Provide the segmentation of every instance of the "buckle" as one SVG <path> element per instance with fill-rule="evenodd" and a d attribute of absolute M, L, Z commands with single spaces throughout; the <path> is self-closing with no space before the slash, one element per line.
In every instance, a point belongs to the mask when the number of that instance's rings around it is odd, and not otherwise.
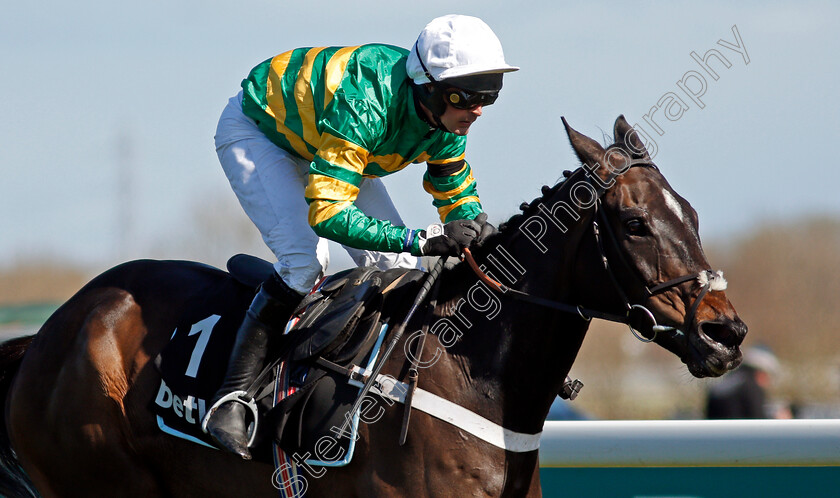
<path fill-rule="evenodd" d="M 571 380 L 571 378 L 567 377 L 563 385 L 559 394 L 561 398 L 568 400 L 574 400 L 580 392 L 584 384 L 578 379 Z"/>

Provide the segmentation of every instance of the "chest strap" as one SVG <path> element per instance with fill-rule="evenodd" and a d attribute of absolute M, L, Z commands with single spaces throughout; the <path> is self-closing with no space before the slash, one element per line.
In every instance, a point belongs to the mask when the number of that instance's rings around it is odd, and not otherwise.
<path fill-rule="evenodd" d="M 534 451 L 539 448 L 541 433 L 533 434 L 520 433 L 505 428 L 463 407 L 420 388 L 414 388 L 411 408 L 419 410 L 469 433 L 482 440 L 507 451 L 519 453 Z M 378 374 L 370 392 L 404 404 L 406 395 L 409 390 L 409 385 L 392 377 Z M 359 366 L 352 369 L 365 376 L 365 372 Z M 359 381 L 350 380 L 349 384 L 362 385 Z"/>

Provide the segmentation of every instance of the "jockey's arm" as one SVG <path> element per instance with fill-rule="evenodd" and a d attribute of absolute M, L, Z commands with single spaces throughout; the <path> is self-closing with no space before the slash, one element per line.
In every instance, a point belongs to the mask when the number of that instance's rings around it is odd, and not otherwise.
<path fill-rule="evenodd" d="M 371 152 L 386 134 L 387 120 L 375 103 L 350 99 L 343 95 L 336 95 L 328 111 L 320 118 L 321 138 L 311 166 L 305 196 L 309 206 L 309 223 L 317 235 L 359 249 L 387 252 L 410 252 L 414 255 L 421 255 L 421 232 L 365 215 L 355 204 L 366 167 L 374 160 Z M 426 149 L 414 161 L 426 160 L 428 168 L 424 178 L 424 187 L 431 194 L 442 221 L 473 219 L 482 212 L 470 167 L 464 159 L 466 138 L 448 134 L 438 134 L 438 138 L 425 145 Z"/>
<path fill-rule="evenodd" d="M 363 171 L 369 153 L 362 147 L 337 137 L 326 136 L 310 167 L 309 182 L 306 191 L 306 199 L 309 204 L 309 224 L 318 235 L 351 247 L 369 250 L 392 252 L 410 252 L 414 255 L 421 255 L 421 238 L 416 236 L 419 230 L 413 230 L 365 215 L 354 203 L 358 193 Z M 468 163 L 461 156 L 454 159 L 428 162 L 428 169 L 424 176 L 424 187 L 433 197 L 433 203 L 438 210 L 441 220 L 445 223 L 457 220 L 472 220 L 482 212 L 473 177 Z"/>
<path fill-rule="evenodd" d="M 437 208 L 441 221 L 445 223 L 456 220 L 473 219 L 483 211 L 481 206 L 476 187 L 476 182 L 472 174 L 470 166 L 461 155 L 452 159 L 435 161 L 431 160 L 427 162 L 427 170 L 423 178 L 424 189 L 433 197 L 433 205 Z"/>
<path fill-rule="evenodd" d="M 351 247 L 368 250 L 388 252 L 406 252 L 410 250 L 411 231 L 405 227 L 394 225 L 388 221 L 382 220 L 365 215 L 354 203 L 358 195 L 363 172 L 368 160 L 369 152 L 363 147 L 341 138 L 326 134 L 322 139 L 321 146 L 311 164 L 308 185 L 305 191 L 306 200 L 309 204 L 309 224 L 317 235 Z"/>

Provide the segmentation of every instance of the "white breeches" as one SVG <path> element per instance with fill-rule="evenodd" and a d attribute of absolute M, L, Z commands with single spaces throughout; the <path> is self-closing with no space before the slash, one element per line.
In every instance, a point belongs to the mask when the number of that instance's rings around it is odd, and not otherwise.
<path fill-rule="evenodd" d="M 308 224 L 308 206 L 304 198 L 304 191 L 308 182 L 309 162 L 294 156 L 272 143 L 258 128 L 255 122 L 241 112 L 241 93 L 230 99 L 222 114 L 216 131 L 215 140 L 217 154 L 233 190 L 246 213 L 259 230 L 265 242 L 277 258 L 274 268 L 289 286 L 301 292 L 308 292 L 320 275 L 326 272 L 329 262 L 327 239 L 319 238 Z M 362 179 L 355 205 L 368 216 L 389 221 L 397 226 L 404 224 L 380 179 Z M 343 246 L 356 264 L 360 266 L 374 265 L 381 269 L 398 267 L 419 268 L 419 259 L 405 253 L 382 253 Z"/>

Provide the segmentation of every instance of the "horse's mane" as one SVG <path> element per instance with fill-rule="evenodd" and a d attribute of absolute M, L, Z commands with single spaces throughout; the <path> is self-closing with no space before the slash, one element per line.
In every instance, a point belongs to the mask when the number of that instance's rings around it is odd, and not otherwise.
<path fill-rule="evenodd" d="M 514 214 L 506 221 L 500 224 L 499 229 L 499 233 L 509 233 L 519 226 L 524 221 L 537 212 L 539 204 L 556 194 L 558 190 L 569 182 L 565 182 L 581 167 L 578 167 L 575 171 L 565 170 L 562 177 L 551 187 L 545 184 L 542 188 L 542 195 L 534 199 L 530 202 L 523 202 L 520 206 L 521 213 Z M 609 149 L 618 146 L 614 138 L 602 130 L 603 145 L 604 149 Z"/>
<path fill-rule="evenodd" d="M 552 186 L 544 185 L 541 191 L 541 195 L 535 198 L 530 202 L 523 202 L 519 207 L 521 212 L 513 215 L 506 221 L 500 224 L 499 229 L 500 234 L 510 233 L 521 225 L 522 222 L 538 212 L 538 206 L 549 198 L 553 197 L 559 190 L 569 183 L 567 180 L 573 175 L 572 171 L 566 170 L 561 178 Z"/>
<path fill-rule="evenodd" d="M 562 177 L 552 186 L 544 185 L 541 189 L 541 195 L 535 198 L 530 202 L 523 202 L 519 207 L 521 212 L 513 215 L 507 220 L 501 223 L 498 228 L 500 230 L 492 236 L 485 240 L 481 247 L 473 249 L 474 256 L 479 256 L 499 243 L 503 243 L 521 233 L 517 230 L 525 220 L 529 219 L 531 216 L 539 213 L 539 205 L 545 203 L 547 199 L 554 197 L 559 191 L 573 182 L 567 181 L 581 169 L 581 167 L 574 171 L 565 170 Z"/>
<path fill-rule="evenodd" d="M 500 234 L 506 233 L 510 233 L 524 221 L 537 212 L 539 205 L 556 194 L 556 192 L 571 182 L 566 181 L 581 169 L 582 165 L 573 171 L 565 170 L 562 177 L 551 187 L 544 185 L 542 188 L 542 195 L 534 199 L 530 203 L 524 202 L 519 206 L 522 212 L 514 215 L 506 221 L 500 224 L 499 228 Z M 614 149 L 621 149 L 623 153 L 631 158 L 631 165 L 638 160 L 642 160 L 647 157 L 647 153 L 642 153 L 633 149 L 629 150 L 601 129 L 604 141 L 603 148 L 608 151 Z"/>

